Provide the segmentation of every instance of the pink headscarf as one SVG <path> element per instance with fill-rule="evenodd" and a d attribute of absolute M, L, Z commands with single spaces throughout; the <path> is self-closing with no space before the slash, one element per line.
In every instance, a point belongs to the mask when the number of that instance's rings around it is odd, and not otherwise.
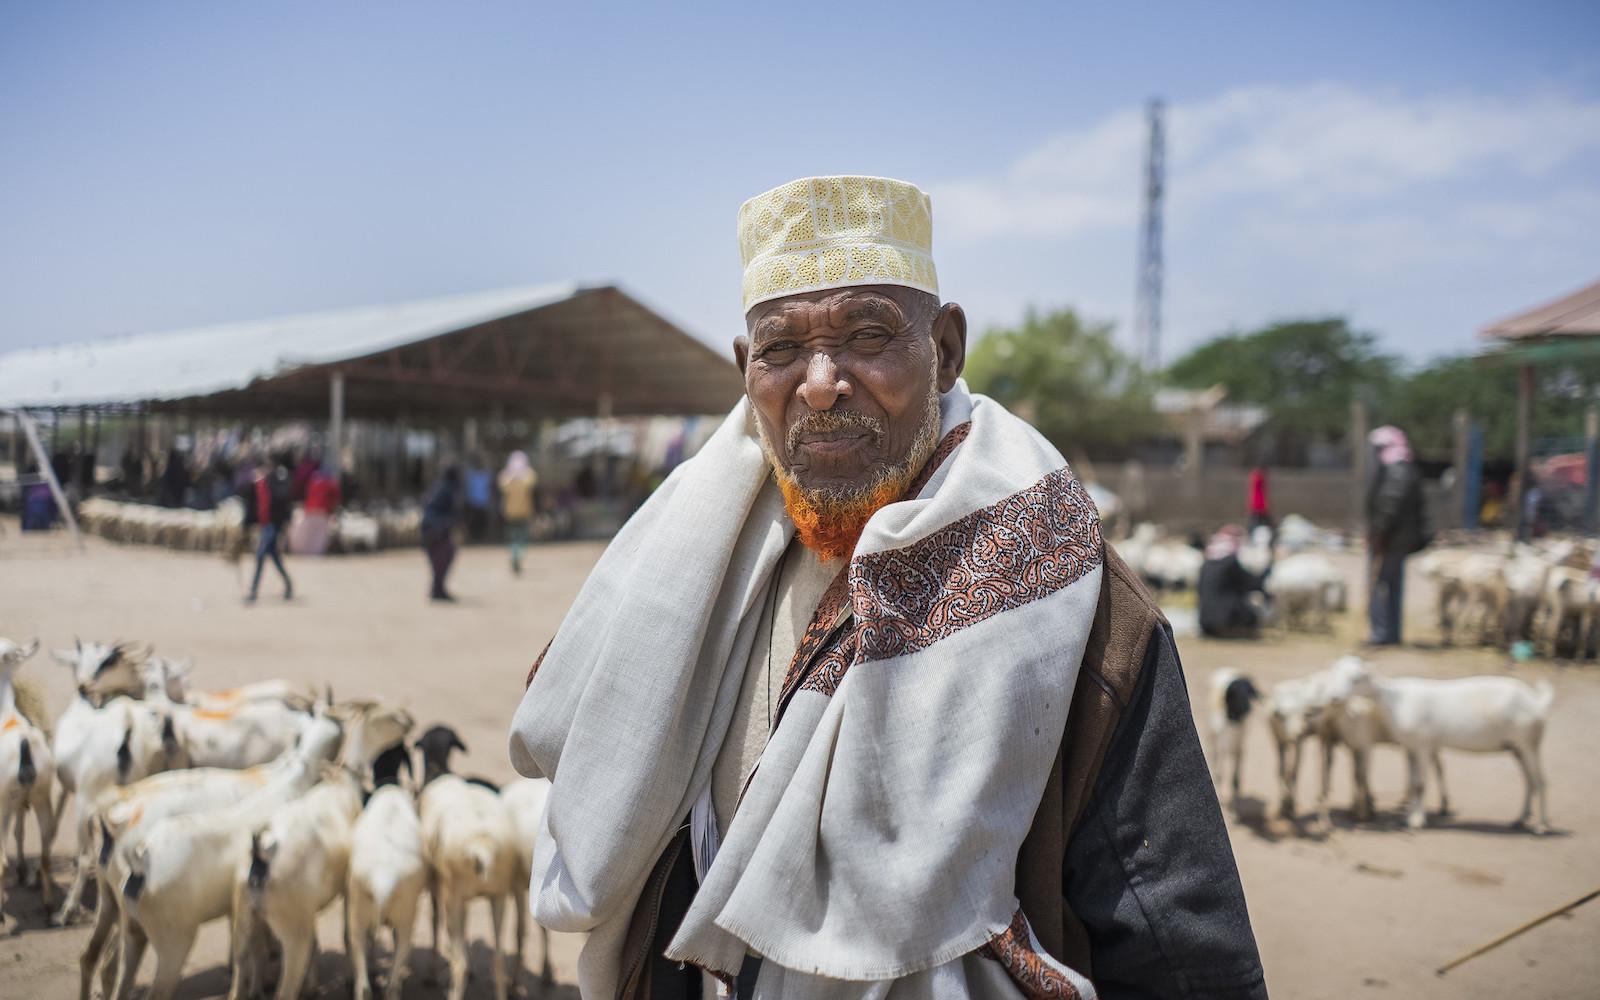
<path fill-rule="evenodd" d="M 1204 554 L 1206 559 L 1218 559 L 1237 554 L 1241 547 L 1245 536 L 1244 530 L 1240 525 L 1228 524 L 1219 529 L 1213 536 L 1207 545 Z"/>
<path fill-rule="evenodd" d="M 502 472 L 503 476 L 510 478 L 521 476 L 531 469 L 529 461 L 524 451 L 516 450 L 509 454 L 505 467 Z"/>
<path fill-rule="evenodd" d="M 1379 449 L 1379 459 L 1382 464 L 1389 465 L 1412 460 L 1413 455 L 1404 432 L 1392 425 L 1386 425 L 1375 429 L 1369 435 L 1369 443 Z"/>

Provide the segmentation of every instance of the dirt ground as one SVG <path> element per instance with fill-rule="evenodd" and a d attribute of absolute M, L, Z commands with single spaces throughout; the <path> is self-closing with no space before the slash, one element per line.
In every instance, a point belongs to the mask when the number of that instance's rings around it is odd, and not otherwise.
<path fill-rule="evenodd" d="M 1522 778 L 1510 756 L 1446 755 L 1455 816 L 1410 833 L 1399 819 L 1404 763 L 1396 750 L 1376 754 L 1374 784 L 1382 816 L 1372 825 L 1355 827 L 1339 809 L 1330 834 L 1264 817 L 1274 786 L 1272 750 L 1265 725 L 1253 717 L 1246 751 L 1243 798 L 1230 813 L 1230 827 L 1271 992 L 1279 998 L 1516 996 L 1525 1000 L 1600 995 L 1600 901 L 1560 917 L 1441 978 L 1434 967 L 1600 884 L 1600 725 L 1600 667 L 1534 664 L 1516 667 L 1518 677 L 1550 679 L 1558 694 L 1544 749 L 1554 835 L 1539 838 L 1508 827 L 1521 806 Z M 12 520 L 0 528 L 0 635 L 68 647 L 74 638 L 148 640 L 163 654 L 194 657 L 196 686 L 219 688 L 272 675 L 333 687 L 336 697 L 381 696 L 405 702 L 423 725 L 447 721 L 469 745 L 461 771 L 509 779 L 504 737 L 528 665 L 554 629 L 602 547 L 580 542 L 536 548 L 523 578 L 512 578 L 502 552 L 488 547 L 464 550 L 455 573 L 456 606 L 429 605 L 421 552 L 289 562 L 297 597 L 286 604 L 270 568 L 257 606 L 241 603 L 242 570 L 209 555 L 188 555 L 91 541 L 82 556 L 59 540 L 19 537 Z M 36 889 L 11 888 L 5 910 L 21 931 L 0 939 L 0 998 L 74 996 L 85 927 L 47 928 Z M 1322 668 L 1359 636 L 1353 614 L 1329 636 L 1271 636 L 1255 643 L 1179 639 L 1194 700 L 1200 704 L 1211 669 L 1233 665 L 1268 683 Z M 1381 652 L 1375 662 L 1385 672 L 1440 677 L 1505 671 L 1506 659 L 1497 653 L 1418 647 Z M 226 993 L 225 928 L 208 926 L 190 960 L 180 997 L 216 997 Z M 331 912 L 321 922 L 320 996 L 348 996 L 349 972 L 338 944 L 339 921 Z M 41 652 L 23 671 L 44 684 L 56 712 L 69 700 L 69 673 Z M 553 951 L 558 983 L 573 983 L 579 939 L 556 935 Z M 406 996 L 436 995 L 422 978 L 434 957 L 421 938 Z M 1425 593 L 1416 587 L 1408 600 L 1413 637 L 1430 641 Z M 69 880 L 72 834 L 58 836 L 53 875 L 63 889 Z M 488 996 L 488 948 L 474 947 L 474 996 Z M 530 972 L 520 983 L 529 995 L 576 997 L 570 984 L 542 993 Z M 1340 756 L 1334 802 L 1349 802 L 1348 758 Z M 483 942 L 489 921 L 480 904 L 471 933 Z M 1317 769 L 1302 772 L 1301 800 L 1309 803 Z M 537 968 L 538 943 L 530 939 L 528 965 Z"/>

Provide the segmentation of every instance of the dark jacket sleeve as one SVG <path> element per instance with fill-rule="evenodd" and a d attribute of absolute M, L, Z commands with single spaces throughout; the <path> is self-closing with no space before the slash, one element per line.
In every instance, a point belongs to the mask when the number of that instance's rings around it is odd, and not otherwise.
<path fill-rule="evenodd" d="M 1139 684 L 1115 734 L 1086 811 L 1068 843 L 1063 887 L 1070 909 L 1089 931 L 1093 980 L 1103 1000 L 1267 997 L 1262 969 L 1228 835 L 1194 725 L 1181 668 L 1169 631 L 1158 626 L 1150 641 Z"/>

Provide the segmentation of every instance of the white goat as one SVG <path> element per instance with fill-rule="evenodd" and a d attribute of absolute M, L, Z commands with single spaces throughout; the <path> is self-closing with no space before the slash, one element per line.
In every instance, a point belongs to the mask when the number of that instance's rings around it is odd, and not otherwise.
<path fill-rule="evenodd" d="M 74 796 L 77 858 L 76 872 L 54 921 L 61 924 L 71 923 L 77 917 L 90 870 L 96 801 L 108 789 L 184 763 L 170 719 L 153 707 L 117 693 L 107 697 L 107 692 L 141 693 L 144 686 L 137 669 L 145 654 L 123 644 L 80 643 L 74 651 L 56 650 L 53 656 L 73 669 L 79 692 L 57 723 L 53 746 L 57 778 L 61 787 L 55 810 L 59 819 L 68 795 Z"/>
<path fill-rule="evenodd" d="M 239 865 L 247 855 L 252 833 L 321 779 L 323 765 L 337 753 L 342 734 L 338 722 L 320 714 L 306 734 L 302 752 L 270 781 L 241 802 L 217 811 L 171 816 L 139 828 L 118 842 L 109 860 L 109 878 L 121 893 L 120 962 L 114 994 L 119 1000 L 129 998 L 147 944 L 154 947 L 157 963 L 150 1000 L 168 1000 L 176 987 L 200 925 L 230 913 Z"/>
<path fill-rule="evenodd" d="M 1204 554 L 1199 550 L 1183 542 L 1172 540 L 1163 540 L 1153 544 L 1146 553 L 1142 572 L 1144 577 L 1159 589 L 1193 589 L 1198 586 L 1200 570 L 1204 564 Z"/>
<path fill-rule="evenodd" d="M 1220 795 L 1224 780 L 1224 772 L 1231 766 L 1231 801 L 1239 798 L 1244 744 L 1244 724 L 1259 693 L 1253 681 L 1234 668 L 1224 667 L 1212 672 L 1209 707 L 1213 757 L 1212 766 L 1213 781 Z"/>
<path fill-rule="evenodd" d="M 1333 675 L 1343 691 L 1372 699 L 1389 734 L 1408 754 L 1407 824 L 1415 829 L 1425 825 L 1423 757 L 1436 758 L 1442 748 L 1481 753 L 1511 752 L 1523 770 L 1526 783 L 1523 810 L 1514 825 L 1527 825 L 1537 797 L 1538 821 L 1532 826 L 1535 833 L 1548 833 L 1545 784 L 1539 749 L 1554 697 L 1552 685 L 1542 680 L 1533 686 L 1509 677 L 1483 676 L 1443 680 L 1381 677 L 1359 658 L 1347 657 L 1334 665 Z"/>
<path fill-rule="evenodd" d="M 353 826 L 362 810 L 362 784 L 353 770 L 329 765 L 317 787 L 275 813 L 264 825 L 250 834 L 248 854 L 236 872 L 233 911 L 233 1000 L 245 1000 L 246 986 L 254 980 L 251 925 L 259 920 L 280 944 L 283 956 L 276 1000 L 295 1000 L 306 987 L 314 985 L 315 925 L 316 916 L 344 891 L 348 876 Z"/>
<path fill-rule="evenodd" d="M 532 872 L 534 844 L 542 819 L 551 784 L 547 779 L 520 778 L 501 787 L 500 796 L 511 815 L 517 869 L 515 874 L 513 899 L 516 910 L 516 932 L 514 975 L 519 977 L 523 969 L 527 922 L 532 918 L 527 900 Z M 553 982 L 549 932 L 541 925 L 537 925 L 540 931 L 543 961 L 540 979 L 547 985 Z"/>
<path fill-rule="evenodd" d="M 28 704 L 32 699 L 16 688 L 15 673 L 38 649 L 37 641 L 23 647 L 7 639 L 0 639 L 0 926 L 5 922 L 4 908 L 7 828 L 14 823 L 18 884 L 27 884 L 24 850 L 24 822 L 29 811 L 33 812 L 41 843 L 37 874 L 43 903 L 48 910 L 54 901 L 55 886 L 50 873 L 50 856 L 56 824 L 51 798 L 54 767 L 42 706 Z"/>
<path fill-rule="evenodd" d="M 217 700 L 211 708 L 182 703 L 187 693 L 188 661 L 170 661 L 152 656 L 142 671 L 146 701 L 162 706 L 171 718 L 176 736 L 192 766 L 242 769 L 275 760 L 293 745 L 309 721 L 309 705 L 302 701 L 292 705 L 276 698 L 251 699 L 240 697 L 227 702 Z"/>
<path fill-rule="evenodd" d="M 1286 556 L 1276 562 L 1264 584 L 1264 589 L 1272 601 L 1272 614 L 1288 629 L 1307 623 L 1324 630 L 1330 627 L 1330 614 L 1345 607 L 1345 582 L 1343 576 L 1328 558 L 1320 553 L 1304 552 Z"/>
<path fill-rule="evenodd" d="M 177 660 L 151 656 L 142 670 L 147 700 L 165 700 L 212 712 L 230 711 L 250 702 L 279 702 L 301 712 L 310 712 L 315 699 L 286 678 L 251 682 L 234 688 L 211 691 L 192 691 L 189 682 L 193 666 L 192 659 Z"/>
<path fill-rule="evenodd" d="M 1594 625 L 1600 610 L 1600 581 L 1596 581 L 1588 571 L 1557 566 L 1552 567 L 1546 579 L 1542 605 L 1543 617 L 1536 635 L 1541 652 L 1551 658 L 1558 654 L 1561 635 L 1567 624 L 1572 623 L 1574 656 L 1579 659 L 1587 659 Z"/>
<path fill-rule="evenodd" d="M 397 784 L 381 786 L 373 792 L 354 828 L 347 890 L 348 936 L 356 1000 L 369 1000 L 371 992 L 369 955 L 377 928 L 387 924 L 394 936 L 393 962 L 385 991 L 386 1000 L 398 1000 L 407 971 L 418 902 L 427 879 L 420 823 L 412 793 Z"/>
<path fill-rule="evenodd" d="M 1296 817 L 1295 802 L 1302 745 L 1305 740 L 1319 732 L 1328 701 L 1323 691 L 1323 679 L 1320 673 L 1306 677 L 1287 679 L 1275 683 L 1268 694 L 1268 725 L 1275 742 L 1278 760 L 1279 796 L 1278 813 L 1283 818 L 1292 820 Z"/>
<path fill-rule="evenodd" d="M 468 960 L 465 936 L 465 913 L 467 902 L 480 897 L 487 898 L 491 912 L 493 995 L 497 1000 L 505 1000 L 507 989 L 505 957 L 501 949 L 505 898 L 513 893 L 518 864 L 512 845 L 515 836 L 509 812 L 496 793 L 452 774 L 442 774 L 426 784 L 418 801 L 432 904 L 435 947 L 437 951 L 441 908 L 448 926 L 449 1000 L 462 1000 L 466 986 Z"/>
<path fill-rule="evenodd" d="M 101 864 L 108 866 L 115 846 L 130 844 L 164 818 L 223 811 L 264 788 L 279 784 L 338 754 L 347 767 L 363 768 L 371 761 L 367 749 L 401 743 L 414 722 L 404 709 L 378 703 L 354 703 L 318 710 L 294 748 L 269 765 L 244 770 L 200 768 L 154 775 L 128 787 L 110 789 L 98 802 L 102 837 Z M 120 921 L 120 890 L 128 872 L 113 863 L 102 870 L 101 897 L 119 905 L 102 908 L 81 962 L 81 997 L 87 1000 L 89 986 L 109 936 Z M 115 971 L 108 963 L 105 971 L 108 979 Z"/>

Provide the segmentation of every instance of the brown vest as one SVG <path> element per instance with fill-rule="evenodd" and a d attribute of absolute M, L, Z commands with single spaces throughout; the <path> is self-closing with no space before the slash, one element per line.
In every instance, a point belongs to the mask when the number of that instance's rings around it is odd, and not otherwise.
<path fill-rule="evenodd" d="M 1100 597 L 1071 703 L 1064 737 L 1033 823 L 1021 847 L 1017 863 L 1016 893 L 1035 934 L 1046 951 L 1086 976 L 1092 976 L 1087 929 L 1069 909 L 1063 891 L 1065 854 L 1069 839 L 1083 815 L 1118 724 L 1139 682 L 1150 638 L 1165 617 L 1136 574 L 1106 545 Z"/>

